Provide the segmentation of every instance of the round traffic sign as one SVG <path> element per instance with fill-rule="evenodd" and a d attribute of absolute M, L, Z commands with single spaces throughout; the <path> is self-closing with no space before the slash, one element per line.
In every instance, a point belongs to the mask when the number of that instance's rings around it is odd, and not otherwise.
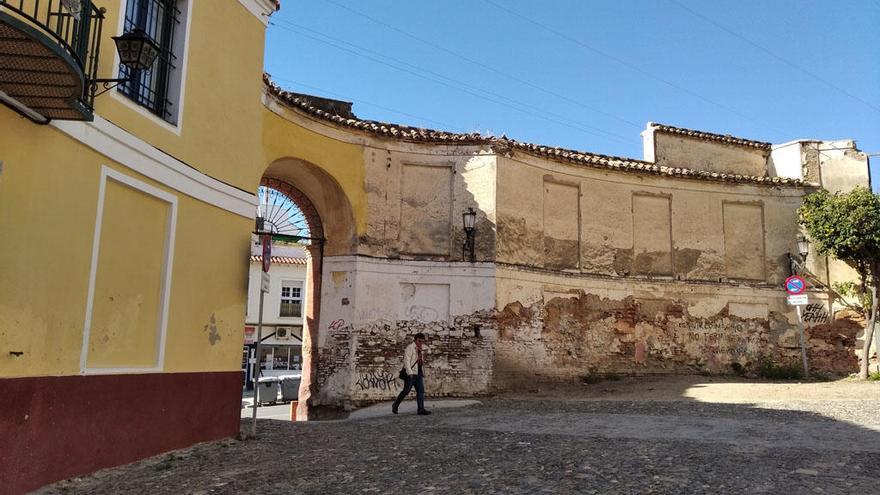
<path fill-rule="evenodd" d="M 785 288 L 788 293 L 792 295 L 796 295 L 800 294 L 805 291 L 806 287 L 806 283 L 804 279 L 799 276 L 795 275 L 787 278 L 785 282 Z"/>

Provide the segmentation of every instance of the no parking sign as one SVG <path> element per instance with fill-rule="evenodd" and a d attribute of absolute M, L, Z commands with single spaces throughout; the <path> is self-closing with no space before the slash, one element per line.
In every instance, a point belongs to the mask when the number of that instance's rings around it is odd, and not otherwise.
<path fill-rule="evenodd" d="M 802 293 L 806 288 L 806 283 L 804 279 L 799 276 L 795 275 L 787 278 L 785 282 L 785 288 L 789 295 L 797 295 Z"/>

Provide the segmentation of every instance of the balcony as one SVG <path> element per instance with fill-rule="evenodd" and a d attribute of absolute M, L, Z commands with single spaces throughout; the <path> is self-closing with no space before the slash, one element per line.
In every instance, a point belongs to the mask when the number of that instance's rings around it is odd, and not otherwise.
<path fill-rule="evenodd" d="M 98 53 L 104 10 L 95 7 L 90 0 L 0 0 L 0 101 L 17 112 L 37 123 L 46 124 L 52 119 L 67 120 L 92 120 L 92 98 L 88 82 L 95 79 L 98 63 Z"/>

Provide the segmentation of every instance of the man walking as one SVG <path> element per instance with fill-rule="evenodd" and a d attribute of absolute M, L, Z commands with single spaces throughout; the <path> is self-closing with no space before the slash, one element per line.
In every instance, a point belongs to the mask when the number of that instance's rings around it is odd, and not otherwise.
<path fill-rule="evenodd" d="M 432 413 L 424 408 L 424 370 L 423 345 L 426 337 L 421 333 L 417 333 L 414 337 L 414 341 L 405 348 L 404 354 L 403 371 L 407 377 L 404 380 L 404 387 L 396 399 L 392 407 L 393 414 L 397 414 L 399 405 L 406 397 L 414 386 L 416 390 L 417 410 L 417 415 L 428 415 Z"/>

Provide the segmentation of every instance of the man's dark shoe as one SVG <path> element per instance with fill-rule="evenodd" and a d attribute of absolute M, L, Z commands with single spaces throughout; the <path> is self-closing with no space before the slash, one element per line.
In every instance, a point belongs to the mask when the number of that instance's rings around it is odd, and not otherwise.
<path fill-rule="evenodd" d="M 396 406 L 395 408 L 393 405 L 392 409 L 392 413 L 396 415 L 398 414 L 398 410 Z"/>
<path fill-rule="evenodd" d="M 430 415 L 431 413 L 431 411 L 426 410 L 422 409 L 417 412 L 418 415 Z"/>

